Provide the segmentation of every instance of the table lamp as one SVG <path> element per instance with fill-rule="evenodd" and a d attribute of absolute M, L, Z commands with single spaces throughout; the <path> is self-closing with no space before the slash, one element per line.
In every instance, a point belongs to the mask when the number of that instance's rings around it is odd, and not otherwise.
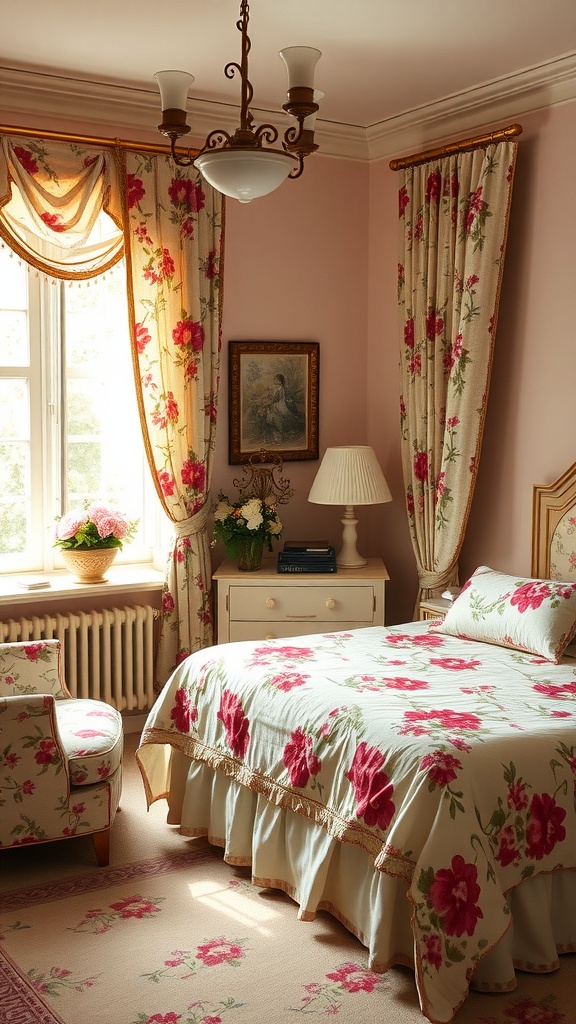
<path fill-rule="evenodd" d="M 364 566 L 368 561 L 357 552 L 357 520 L 354 516 L 354 506 L 384 503 L 393 499 L 373 449 L 368 446 L 327 447 L 307 500 L 313 503 L 345 506 L 343 522 L 342 546 L 336 560 L 339 567 L 348 568 Z"/>

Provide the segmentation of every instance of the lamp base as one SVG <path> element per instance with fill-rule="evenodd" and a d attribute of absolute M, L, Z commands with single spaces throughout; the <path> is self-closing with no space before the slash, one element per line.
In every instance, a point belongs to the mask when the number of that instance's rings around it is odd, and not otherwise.
<path fill-rule="evenodd" d="M 342 546 L 336 557 L 337 566 L 344 568 L 355 568 L 365 566 L 368 560 L 364 558 L 358 552 L 356 547 L 357 539 L 357 529 L 356 531 L 357 520 L 354 516 L 353 506 L 347 505 L 344 517 L 341 521 L 343 525 Z"/>

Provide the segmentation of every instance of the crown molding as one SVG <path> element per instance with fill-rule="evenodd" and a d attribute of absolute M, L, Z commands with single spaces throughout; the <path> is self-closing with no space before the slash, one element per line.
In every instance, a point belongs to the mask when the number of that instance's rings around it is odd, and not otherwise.
<path fill-rule="evenodd" d="M 4 67 L 0 67 L 0 90 L 3 101 L 2 122 L 36 129 L 56 126 L 59 131 L 73 125 L 76 132 L 80 123 L 85 131 L 96 134 L 96 127 L 104 137 L 128 137 L 147 142 L 159 140 L 156 126 L 161 116 L 158 93 L 154 91 L 99 83 Z M 368 145 L 365 128 L 318 121 L 316 135 L 324 155 L 368 161 Z M 238 127 L 239 109 L 235 106 L 193 99 L 189 105 L 190 118 L 194 126 L 189 143 L 204 139 L 216 126 L 232 133 Z M 253 107 L 255 119 L 272 123 L 282 131 L 286 126 L 286 116 L 280 111 L 261 110 Z"/>
<path fill-rule="evenodd" d="M 400 157 L 407 150 L 433 146 L 459 134 L 472 132 L 499 121 L 514 122 L 523 114 L 576 99 L 576 52 L 518 73 L 448 97 L 434 103 L 411 110 L 366 129 L 370 161 Z"/>
<path fill-rule="evenodd" d="M 576 98 L 576 52 L 538 66 L 397 115 L 367 128 L 317 120 L 316 136 L 321 155 L 361 161 L 374 161 L 396 157 L 411 149 L 418 149 L 501 120 L 517 120 L 519 115 Z M 158 142 L 158 135 L 155 126 L 161 115 L 156 90 L 98 83 L 43 73 L 0 66 L 0 89 L 3 101 L 2 121 L 6 124 L 36 128 L 98 132 L 104 136 Z M 201 140 L 217 126 L 233 133 L 238 123 L 238 107 L 199 100 L 191 100 L 190 114 L 194 124 L 193 140 Z M 281 112 L 254 109 L 255 118 L 270 121 L 282 130 L 287 122 Z"/>

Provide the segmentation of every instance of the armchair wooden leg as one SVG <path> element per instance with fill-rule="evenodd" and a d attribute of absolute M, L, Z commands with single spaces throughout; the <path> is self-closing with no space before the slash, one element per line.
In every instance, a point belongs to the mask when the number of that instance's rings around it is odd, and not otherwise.
<path fill-rule="evenodd" d="M 106 829 L 92 834 L 93 843 L 98 865 L 102 867 L 109 865 L 109 849 L 110 829 Z"/>

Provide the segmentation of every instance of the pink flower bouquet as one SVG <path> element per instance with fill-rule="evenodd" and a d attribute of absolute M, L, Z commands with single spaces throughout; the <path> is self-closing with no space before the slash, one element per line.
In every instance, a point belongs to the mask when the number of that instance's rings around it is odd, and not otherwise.
<path fill-rule="evenodd" d="M 56 523 L 54 544 L 64 549 L 87 550 L 110 548 L 122 548 L 124 542 L 130 541 L 133 537 L 139 521 L 131 521 L 122 513 L 107 504 L 94 502 L 86 504 L 84 511 L 71 510 L 64 514 Z"/>

